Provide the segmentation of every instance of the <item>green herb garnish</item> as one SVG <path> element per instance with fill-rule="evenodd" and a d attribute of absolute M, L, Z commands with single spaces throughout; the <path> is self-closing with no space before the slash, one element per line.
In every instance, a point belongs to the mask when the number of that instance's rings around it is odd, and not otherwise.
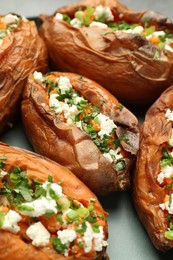
<path fill-rule="evenodd" d="M 62 254 L 69 248 L 64 244 L 62 244 L 61 240 L 58 238 L 54 238 L 53 236 L 51 243 L 53 247 L 58 253 Z"/>

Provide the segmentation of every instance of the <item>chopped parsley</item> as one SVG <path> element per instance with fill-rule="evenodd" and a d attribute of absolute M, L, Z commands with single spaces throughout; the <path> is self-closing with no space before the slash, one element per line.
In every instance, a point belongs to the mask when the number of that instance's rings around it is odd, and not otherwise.
<path fill-rule="evenodd" d="M 158 60 L 160 56 L 160 54 L 159 50 L 156 50 L 154 54 L 154 58 L 153 56 L 154 60 Z"/>
<path fill-rule="evenodd" d="M 62 254 L 66 253 L 64 252 L 69 248 L 64 244 L 63 244 L 59 238 L 57 238 L 53 237 L 51 243 L 53 247 L 58 253 Z"/>

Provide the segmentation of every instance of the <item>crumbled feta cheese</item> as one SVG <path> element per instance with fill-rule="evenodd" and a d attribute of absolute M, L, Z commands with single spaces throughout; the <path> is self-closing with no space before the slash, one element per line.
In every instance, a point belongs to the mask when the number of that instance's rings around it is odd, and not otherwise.
<path fill-rule="evenodd" d="M 173 130 L 172 128 L 171 136 L 168 142 L 170 146 L 173 146 Z"/>
<path fill-rule="evenodd" d="M 82 24 L 82 21 L 78 20 L 80 19 L 75 18 L 70 21 L 70 25 L 76 28 L 80 28 Z"/>
<path fill-rule="evenodd" d="M 168 166 L 168 165 L 164 167 L 163 167 L 161 172 L 158 174 L 157 180 L 161 185 L 163 182 L 165 177 L 166 178 L 170 178 L 173 173 L 173 166 Z"/>
<path fill-rule="evenodd" d="M 173 52 L 173 48 L 168 44 L 165 44 L 164 50 L 165 48 L 165 50 Z"/>
<path fill-rule="evenodd" d="M 117 127 L 114 122 L 113 120 L 109 119 L 110 118 L 106 116 L 100 113 L 100 114 L 97 115 L 96 120 L 98 120 L 98 121 L 100 125 L 101 130 L 98 133 L 98 134 L 102 139 L 105 134 L 108 135 L 112 132 L 113 129 Z"/>
<path fill-rule="evenodd" d="M 22 218 L 21 217 L 17 212 L 13 210 L 9 210 L 9 211 L 5 216 L 5 218 L 3 224 L 1 228 L 4 230 L 5 230 L 9 231 L 13 233 L 17 233 L 20 229 L 20 228 L 17 223 L 20 221 L 21 221 Z"/>
<path fill-rule="evenodd" d="M 58 79 L 57 77 L 58 87 L 61 91 L 61 94 L 65 94 L 65 92 L 70 90 L 72 87 L 71 83 L 70 82 L 69 78 L 62 76 L 61 75 Z"/>
<path fill-rule="evenodd" d="M 103 16 L 104 17 L 106 22 L 110 21 L 114 21 L 114 17 L 111 11 L 110 7 L 105 7 L 101 5 L 100 5 L 96 7 L 94 14 L 96 20 L 100 20 L 98 19 Z"/>
<path fill-rule="evenodd" d="M 75 123 L 77 127 L 83 131 L 82 125 L 82 121 L 79 121 Z"/>
<path fill-rule="evenodd" d="M 110 149 L 108 153 L 103 153 L 103 156 L 107 158 L 110 162 L 111 163 L 114 161 L 118 161 L 116 160 L 123 158 L 122 154 L 120 153 L 121 151 L 121 149 L 119 148 L 115 150 L 111 149 Z"/>
<path fill-rule="evenodd" d="M 0 47 L 2 45 L 3 41 L 3 39 L 0 39 Z"/>
<path fill-rule="evenodd" d="M 21 16 L 22 21 L 25 22 L 29 20 L 24 16 Z"/>
<path fill-rule="evenodd" d="M 70 105 L 61 101 L 56 100 L 57 94 L 52 94 L 51 96 L 50 94 L 49 103 L 50 107 L 53 107 L 55 112 L 55 113 L 60 114 L 64 113 L 63 114 L 64 118 L 67 119 L 67 124 L 71 124 L 74 123 L 72 119 L 70 119 L 78 113 L 78 109 L 77 109 L 76 105 Z"/>
<path fill-rule="evenodd" d="M 36 246 L 37 247 L 43 247 L 48 245 L 50 238 L 50 233 L 48 231 L 41 222 L 36 222 L 38 223 L 35 223 L 29 226 L 29 227 L 26 231 L 27 236 L 32 240 L 32 245 Z"/>
<path fill-rule="evenodd" d="M 100 22 L 94 22 L 96 21 L 92 22 L 89 26 L 90 27 L 97 27 L 104 28 L 108 28 L 107 24 Z"/>
<path fill-rule="evenodd" d="M 33 74 L 34 79 L 38 81 L 43 82 L 44 80 L 43 74 L 40 72 L 35 71 Z"/>
<path fill-rule="evenodd" d="M 157 180 L 161 185 L 163 183 L 165 176 L 165 175 L 162 171 L 158 174 L 157 179 Z"/>
<path fill-rule="evenodd" d="M 57 233 L 58 238 L 60 239 L 63 244 L 66 244 L 71 242 L 75 240 L 77 236 L 77 235 L 75 231 L 76 230 L 63 229 L 65 230 L 60 231 L 62 230 L 58 230 Z"/>
<path fill-rule="evenodd" d="M 85 99 L 82 97 L 77 96 L 73 95 L 74 104 L 76 104 L 76 105 Z"/>
<path fill-rule="evenodd" d="M 59 13 L 56 13 L 55 18 L 57 20 L 63 20 L 63 14 Z"/>
<path fill-rule="evenodd" d="M 75 240 L 77 236 L 76 232 L 74 231 L 76 230 L 63 229 L 65 230 L 60 231 L 62 230 L 57 231 L 57 235 L 59 239 L 60 239 L 62 244 L 65 244 L 68 248 L 69 246 L 69 244 Z M 64 253 L 65 256 L 68 256 L 69 252 L 68 254 L 69 249 L 67 248 Z"/>
<path fill-rule="evenodd" d="M 159 207 L 163 210 L 167 210 L 169 214 L 173 214 L 173 201 L 171 201 L 171 203 L 168 201 L 170 200 L 166 201 L 165 203 L 159 204 Z M 172 196 L 172 200 L 173 198 L 173 193 L 170 195 L 168 196 Z"/>
<path fill-rule="evenodd" d="M 52 199 L 48 199 L 42 196 L 37 199 L 31 202 L 22 203 L 20 206 L 23 206 L 24 209 L 22 210 L 20 210 L 22 214 L 27 216 L 34 217 L 38 217 L 43 215 L 47 213 L 48 212 L 54 212 L 56 214 L 58 212 L 57 207 L 56 201 Z M 29 209 L 31 210 L 27 210 L 27 206 Z"/>
<path fill-rule="evenodd" d="M 45 189 L 47 191 L 46 196 L 47 199 L 51 199 L 51 197 L 49 193 L 50 188 L 51 189 L 56 193 L 54 194 L 60 197 L 63 195 L 62 191 L 62 187 L 56 183 L 52 183 L 47 181 L 42 184 L 43 189 Z"/>
<path fill-rule="evenodd" d="M 15 15 L 9 14 L 8 14 L 6 16 L 5 15 L 3 19 L 4 23 L 8 24 L 15 23 L 20 19 Z"/>
<path fill-rule="evenodd" d="M 136 27 L 132 29 L 122 30 L 124 32 L 134 34 L 141 34 L 143 32 L 144 28 L 141 26 L 136 26 Z"/>
<path fill-rule="evenodd" d="M 165 116 L 167 119 L 167 121 L 173 121 L 173 111 L 168 108 L 166 111 Z"/>
<path fill-rule="evenodd" d="M 157 31 L 153 32 L 152 34 L 150 34 L 145 38 L 149 39 L 153 37 L 153 36 L 157 37 L 161 36 L 165 36 L 165 32 L 163 31 Z"/>
<path fill-rule="evenodd" d="M 0 177 L 3 177 L 9 173 L 1 169 L 0 170 Z"/>
<path fill-rule="evenodd" d="M 94 249 L 97 251 L 102 251 L 103 247 L 106 243 L 107 244 L 105 240 L 104 239 L 104 235 L 103 228 L 101 225 L 99 228 L 100 233 L 97 233 L 93 231 L 91 226 L 89 222 L 86 222 L 87 228 L 84 234 L 83 239 L 85 246 L 84 244 L 84 249 L 85 253 L 87 253 L 91 251 L 93 244 L 94 241 Z"/>

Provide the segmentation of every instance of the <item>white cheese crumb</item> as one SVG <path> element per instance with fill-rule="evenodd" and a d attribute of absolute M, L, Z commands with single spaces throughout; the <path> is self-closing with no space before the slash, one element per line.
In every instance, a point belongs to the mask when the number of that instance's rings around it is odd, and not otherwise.
<path fill-rule="evenodd" d="M 3 39 L 0 39 L 0 47 L 2 45 L 3 41 Z"/>
<path fill-rule="evenodd" d="M 56 183 L 52 183 L 47 181 L 42 184 L 43 189 L 45 189 L 47 191 L 46 196 L 47 199 L 51 199 L 51 197 L 49 193 L 49 189 L 52 189 L 55 193 L 55 195 L 59 196 L 59 197 L 63 195 L 62 191 L 62 187 Z"/>
<path fill-rule="evenodd" d="M 50 238 L 50 233 L 48 231 L 41 222 L 37 222 L 37 223 L 32 224 L 26 231 L 27 236 L 32 240 L 32 244 L 37 247 L 43 247 L 48 245 Z"/>
<path fill-rule="evenodd" d="M 136 27 L 132 29 L 122 30 L 124 32 L 134 34 L 141 34 L 143 32 L 144 28 L 141 26 L 136 26 Z"/>
<path fill-rule="evenodd" d="M 61 101 L 59 101 L 55 98 L 59 95 L 55 94 L 51 94 L 53 95 L 50 95 L 49 102 L 49 106 L 53 108 L 55 112 L 55 113 L 60 114 L 64 113 L 63 114 L 64 118 L 67 119 L 67 124 L 72 124 L 74 123 L 72 119 L 70 119 L 78 113 L 78 109 L 77 109 L 76 105 L 70 105 L 65 103 Z"/>
<path fill-rule="evenodd" d="M 173 52 L 173 48 L 168 44 L 165 44 L 165 45 L 164 49 L 168 51 Z"/>
<path fill-rule="evenodd" d="M 160 204 L 159 205 L 162 210 L 167 210 L 169 214 L 173 214 L 173 201 L 170 202 L 172 203 L 169 203 L 169 200 L 164 203 Z M 168 196 L 172 196 L 172 200 L 173 199 L 173 193 L 170 195 Z"/>
<path fill-rule="evenodd" d="M 65 230 L 60 231 L 62 230 L 58 230 L 57 233 L 58 238 L 60 239 L 63 244 L 69 243 L 75 240 L 77 236 L 76 232 L 74 231 L 76 230 L 63 229 Z"/>
<path fill-rule="evenodd" d="M 0 172 L 0 177 L 3 177 L 7 175 L 9 173 L 1 169 Z"/>
<path fill-rule="evenodd" d="M 43 215 L 47 213 L 48 212 L 54 212 L 56 214 L 58 212 L 57 208 L 56 201 L 52 199 L 48 199 L 42 196 L 37 199 L 31 202 L 22 203 L 20 206 L 22 206 L 26 207 L 26 210 L 21 210 L 21 214 L 32 217 L 38 217 Z M 27 210 L 27 207 L 33 210 Z"/>
<path fill-rule="evenodd" d="M 171 136 L 168 142 L 170 146 L 172 146 L 173 148 L 173 130 L 172 128 Z"/>
<path fill-rule="evenodd" d="M 105 23 L 99 22 L 94 22 L 96 21 L 92 22 L 89 26 L 90 27 L 97 27 L 104 28 L 108 28 L 108 27 Z"/>
<path fill-rule="evenodd" d="M 61 240 L 62 244 L 64 244 L 68 247 L 69 247 L 70 242 L 74 241 L 76 239 L 77 235 L 75 231 L 76 230 L 72 230 L 64 229 L 65 230 L 60 231 L 62 230 L 57 231 L 57 235 L 60 240 Z M 67 248 L 64 253 L 65 256 L 68 256 L 69 255 L 68 250 L 69 252 L 69 248 L 68 248 Z"/>
<path fill-rule="evenodd" d="M 8 14 L 6 16 L 5 15 L 3 19 L 4 23 L 8 24 L 15 23 L 20 19 L 15 15 L 9 14 Z"/>
<path fill-rule="evenodd" d="M 63 14 L 59 13 L 56 13 L 55 18 L 57 20 L 63 20 Z"/>
<path fill-rule="evenodd" d="M 70 25 L 76 28 L 80 28 L 82 24 L 82 21 L 78 20 L 80 19 L 75 18 L 70 21 Z"/>
<path fill-rule="evenodd" d="M 85 253 L 87 253 L 91 251 L 93 243 L 94 241 L 94 249 L 97 251 L 102 251 L 103 247 L 103 246 L 107 245 L 107 241 L 104 240 L 104 235 L 103 228 L 101 225 L 99 228 L 99 232 L 97 233 L 93 231 L 91 226 L 90 223 L 86 222 L 87 228 L 85 232 L 83 237 L 84 243 L 84 249 Z"/>
<path fill-rule="evenodd" d="M 119 159 L 123 158 L 122 154 L 121 153 L 120 154 L 121 150 L 118 146 L 118 150 L 117 148 L 116 150 L 110 149 L 108 153 L 103 153 L 103 156 L 107 158 L 110 162 L 111 164 L 113 161 L 117 161 Z"/>
<path fill-rule="evenodd" d="M 76 105 L 85 99 L 82 97 L 77 96 L 74 94 L 73 96 L 74 104 L 76 104 Z"/>
<path fill-rule="evenodd" d="M 111 135 L 109 134 L 111 133 L 113 129 L 117 127 L 114 122 L 113 120 L 112 120 L 108 117 L 100 113 L 100 114 L 97 115 L 96 120 L 98 120 L 98 121 L 100 125 L 101 130 L 98 133 L 98 134 L 102 139 L 105 134 L 107 135 Z"/>
<path fill-rule="evenodd" d="M 35 71 L 33 74 L 34 79 L 40 82 L 43 82 L 44 80 L 43 74 L 40 72 Z"/>
<path fill-rule="evenodd" d="M 161 171 L 158 175 L 157 180 L 160 184 L 162 184 L 164 180 L 164 178 L 170 178 L 173 173 L 173 166 L 168 166 L 168 165 L 164 167 L 163 167 Z"/>
<path fill-rule="evenodd" d="M 95 15 L 95 19 L 98 20 L 100 16 L 104 16 L 105 17 L 105 21 L 107 22 L 110 21 L 114 21 L 114 17 L 111 11 L 110 7 L 105 7 L 101 5 L 100 5 L 96 7 L 94 14 Z"/>
<path fill-rule="evenodd" d="M 171 109 L 170 111 L 169 107 L 166 111 L 165 116 L 168 122 L 169 121 L 173 121 L 173 113 Z"/>
<path fill-rule="evenodd" d="M 17 233 L 20 229 L 20 228 L 17 223 L 20 221 L 21 221 L 22 218 L 21 217 L 17 212 L 13 210 L 9 210 L 9 211 L 5 216 L 5 218 L 3 224 L 1 228 L 4 230 L 5 230 L 9 231 L 13 233 Z"/>
<path fill-rule="evenodd" d="M 63 76 L 59 76 L 61 77 L 57 78 L 58 86 L 61 91 L 61 94 L 65 94 L 65 92 L 70 90 L 72 87 L 71 83 L 70 82 L 69 78 Z"/>
<path fill-rule="evenodd" d="M 150 34 L 145 38 L 149 39 L 153 37 L 153 36 L 157 37 L 161 36 L 165 36 L 165 32 L 163 31 L 157 31 L 153 32 L 152 34 Z"/>

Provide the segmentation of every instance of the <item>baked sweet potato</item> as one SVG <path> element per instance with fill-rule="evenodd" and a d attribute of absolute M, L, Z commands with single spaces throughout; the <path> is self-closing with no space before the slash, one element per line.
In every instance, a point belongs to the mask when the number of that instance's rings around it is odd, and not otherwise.
<path fill-rule="evenodd" d="M 22 92 L 23 85 L 25 84 L 26 79 L 31 72 L 38 70 L 45 72 L 47 71 L 47 52 L 46 47 L 43 41 L 38 34 L 38 32 L 34 21 L 30 21 L 23 17 L 13 14 L 9 14 L 4 16 L 0 16 L 0 106 L 1 110 L 0 117 L 0 133 L 3 131 L 5 126 L 11 126 L 18 116 Z"/>
<path fill-rule="evenodd" d="M 42 16 L 43 23 L 40 30 L 40 34 L 47 46 L 50 60 L 52 66 L 52 70 L 75 72 L 84 75 L 97 82 L 114 94 L 122 103 L 127 104 L 125 103 L 141 106 L 152 104 L 159 96 L 163 90 L 170 86 L 173 82 L 173 23 L 167 18 L 161 15 L 151 11 L 134 11 L 129 9 L 124 5 L 115 0 L 84 0 L 58 9 L 52 16 Z"/>
<path fill-rule="evenodd" d="M 116 98 L 95 82 L 78 74 L 54 72 L 44 75 L 39 72 L 34 72 L 28 79 L 28 81 L 24 89 L 22 105 L 22 119 L 24 128 L 35 151 L 56 161 L 70 169 L 78 177 L 93 191 L 97 194 L 102 195 L 107 194 L 116 190 L 125 190 L 129 188 L 130 184 L 130 172 L 136 157 L 139 141 L 139 126 L 137 118 L 128 110 L 120 104 Z"/>
<path fill-rule="evenodd" d="M 109 259 L 105 252 L 107 245 L 107 223 L 106 218 L 107 214 L 103 209 L 95 195 L 74 175 L 66 168 L 50 160 L 23 149 L 8 146 L 0 142 L 0 259 L 7 260 L 12 259 L 16 260 L 29 259 L 39 259 L 43 260 L 56 259 L 79 259 L 83 260 L 92 259 Z"/>
<path fill-rule="evenodd" d="M 140 218 L 146 229 L 152 241 L 156 248 L 162 251 L 165 251 L 173 248 L 173 205 L 172 198 L 173 176 L 173 111 L 173 86 L 169 87 L 151 107 L 147 112 L 144 122 L 141 129 L 141 138 L 137 161 L 134 182 L 134 189 L 133 196 L 135 205 Z"/>

